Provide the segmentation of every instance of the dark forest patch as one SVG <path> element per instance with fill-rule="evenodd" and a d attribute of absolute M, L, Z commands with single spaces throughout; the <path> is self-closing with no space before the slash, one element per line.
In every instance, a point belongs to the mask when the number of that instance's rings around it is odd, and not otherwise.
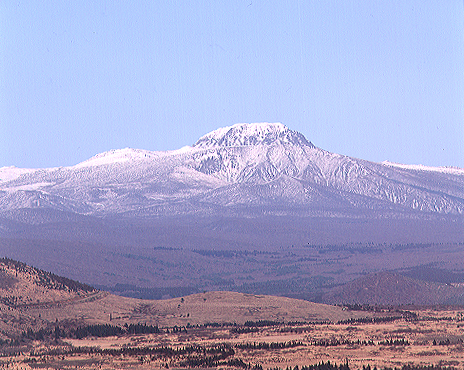
<path fill-rule="evenodd" d="M 431 267 L 432 266 L 423 265 L 410 268 L 405 271 L 399 272 L 401 275 L 424 281 L 441 283 L 446 284 L 457 283 L 464 282 L 464 272 L 454 272 L 449 270 Z"/>

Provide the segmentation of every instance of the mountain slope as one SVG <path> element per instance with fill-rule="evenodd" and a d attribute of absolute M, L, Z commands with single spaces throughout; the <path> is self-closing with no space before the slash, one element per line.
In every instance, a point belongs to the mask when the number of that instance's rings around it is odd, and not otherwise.
<path fill-rule="evenodd" d="M 289 298 L 226 292 L 207 292 L 174 299 L 160 300 L 144 300 L 115 296 L 103 291 L 99 291 L 87 285 L 47 272 L 7 258 L 1 258 L 0 263 L 0 339 L 16 336 L 20 333 L 28 330 L 51 329 L 58 325 L 70 327 L 92 324 L 103 324 L 118 325 L 144 323 L 151 325 L 169 326 L 218 322 L 234 322 L 242 324 L 247 321 L 270 320 L 286 322 L 291 321 L 336 321 L 369 316 L 369 313 L 346 312 L 340 308 Z"/>
<path fill-rule="evenodd" d="M 202 137 L 192 146 L 169 152 L 154 152 L 130 149 L 116 150 L 100 154 L 75 166 L 36 170 L 9 168 L 0 168 L 0 216 L 14 220 L 11 211 L 37 208 L 97 216 L 121 215 L 133 217 L 150 216 L 238 214 L 245 208 L 250 217 L 266 214 L 282 215 L 359 217 L 367 211 L 370 217 L 396 216 L 419 218 L 449 215 L 460 217 L 464 214 L 464 170 L 406 166 L 387 162 L 376 163 L 331 153 L 316 147 L 301 134 L 290 130 L 284 124 L 240 124 L 216 130 Z"/>
<path fill-rule="evenodd" d="M 380 305 L 399 305 L 403 304 L 432 305 L 443 304 L 449 302 L 458 303 L 464 293 L 464 288 L 461 286 L 454 286 L 450 284 L 443 284 L 419 280 L 389 272 L 379 272 L 362 277 L 341 286 L 334 288 L 324 295 L 323 301 L 331 304 L 338 303 Z"/>

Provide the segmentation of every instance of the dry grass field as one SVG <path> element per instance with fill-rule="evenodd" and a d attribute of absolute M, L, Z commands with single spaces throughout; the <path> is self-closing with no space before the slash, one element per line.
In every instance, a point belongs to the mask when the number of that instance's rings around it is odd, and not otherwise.
<path fill-rule="evenodd" d="M 150 323 L 150 316 L 160 324 L 156 333 L 134 334 L 124 333 L 110 336 L 90 335 L 80 338 L 65 331 L 71 321 L 65 317 L 54 325 L 62 332 L 58 337 L 54 336 L 56 329 L 39 341 L 24 334 L 17 343 L 2 345 L 0 361 L 0 368 L 47 369 L 155 369 L 179 368 L 282 369 L 299 367 L 326 362 L 341 364 L 348 360 L 350 369 L 360 369 L 368 365 L 379 368 L 394 367 L 400 368 L 406 364 L 439 366 L 464 369 L 463 312 L 455 309 L 387 310 L 380 312 L 351 311 L 340 307 L 312 304 L 308 302 L 262 296 L 256 297 L 224 292 L 216 293 L 211 292 L 170 300 L 136 304 L 136 311 L 129 317 L 111 317 L 111 321 L 100 320 L 95 316 L 89 321 L 82 319 L 77 324 L 100 322 L 93 327 L 124 327 L 123 321 Z M 89 303 L 99 302 L 100 307 L 110 306 L 111 300 L 119 301 L 119 297 L 105 295 Z M 78 303 L 69 310 L 69 316 L 73 315 L 82 303 Z M 187 311 L 192 313 L 192 320 L 185 322 Z M 50 312 L 59 312 L 55 307 Z M 35 307 L 29 313 L 34 314 Z"/>
<path fill-rule="evenodd" d="M 350 369 L 360 369 L 368 365 L 379 368 L 400 368 L 405 365 L 435 365 L 434 369 L 451 368 L 464 369 L 464 311 L 456 308 L 418 309 L 332 306 L 288 298 L 228 292 L 207 292 L 165 300 L 141 300 L 116 296 L 11 260 L 3 259 L 0 264 L 0 368 L 9 369 L 160 369 L 174 368 L 291 369 L 322 363 L 348 364 Z"/>
<path fill-rule="evenodd" d="M 401 368 L 405 364 L 450 366 L 460 369 L 464 368 L 464 350 L 462 341 L 461 310 L 414 310 L 415 315 L 411 315 L 391 321 L 338 323 L 304 323 L 282 324 L 271 323 L 263 326 L 258 322 L 238 326 L 228 325 L 224 326 L 192 325 L 180 328 L 162 328 L 160 333 L 136 335 L 124 335 L 104 337 L 65 338 L 25 342 L 19 346 L 19 353 L 9 354 L 4 350 L 0 363 L 5 368 L 44 369 L 141 369 L 202 367 L 235 368 L 256 368 L 271 369 L 310 365 L 322 362 L 343 363 L 347 360 L 351 369 L 360 369 L 364 366 L 391 367 Z"/>

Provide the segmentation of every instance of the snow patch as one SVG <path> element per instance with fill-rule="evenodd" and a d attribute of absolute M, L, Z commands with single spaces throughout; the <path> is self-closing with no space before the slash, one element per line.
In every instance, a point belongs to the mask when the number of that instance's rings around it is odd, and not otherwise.
<path fill-rule="evenodd" d="M 421 165 L 422 164 L 416 165 L 411 165 L 396 163 L 388 161 L 382 161 L 381 164 L 392 167 L 400 168 L 408 170 L 424 171 L 437 172 L 452 174 L 459 175 L 464 175 L 464 169 L 459 168 L 455 167 L 436 167 Z"/>
<path fill-rule="evenodd" d="M 38 170 L 36 169 L 29 169 L 17 168 L 13 166 L 8 166 L 10 167 L 4 167 L 0 168 L 0 182 L 5 182 L 14 180 L 24 174 L 29 173 L 36 171 Z"/>
<path fill-rule="evenodd" d="M 55 183 L 49 182 L 39 182 L 41 183 L 36 183 L 7 188 L 1 190 L 4 190 L 8 192 L 21 191 L 32 191 L 41 190 L 43 187 L 55 185 Z"/>
<path fill-rule="evenodd" d="M 72 167 L 73 168 L 81 168 L 88 167 L 99 166 L 117 163 L 121 163 L 128 162 L 134 160 L 140 160 L 152 158 L 155 158 L 159 156 L 158 152 L 154 152 L 145 150 L 137 149 L 126 148 L 124 149 L 117 149 L 108 151 L 97 155 L 91 158 Z"/>

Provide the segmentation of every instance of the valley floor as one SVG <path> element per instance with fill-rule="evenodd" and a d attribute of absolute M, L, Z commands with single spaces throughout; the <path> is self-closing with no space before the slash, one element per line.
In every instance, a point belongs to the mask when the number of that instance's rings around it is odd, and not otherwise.
<path fill-rule="evenodd" d="M 280 324 L 276 322 L 259 321 L 242 324 L 216 324 L 160 328 L 160 333 L 99 337 L 71 338 L 61 335 L 39 341 L 24 337 L 17 343 L 4 343 L 0 350 L 0 368 L 17 369 L 116 369 L 207 368 L 257 369 L 286 369 L 328 362 L 341 365 L 348 361 L 349 369 L 363 369 L 363 366 L 400 368 L 406 365 L 436 365 L 434 369 L 450 367 L 458 369 L 464 368 L 464 309 L 429 309 L 415 310 L 391 310 L 381 315 L 332 323 L 294 323 Z"/>

